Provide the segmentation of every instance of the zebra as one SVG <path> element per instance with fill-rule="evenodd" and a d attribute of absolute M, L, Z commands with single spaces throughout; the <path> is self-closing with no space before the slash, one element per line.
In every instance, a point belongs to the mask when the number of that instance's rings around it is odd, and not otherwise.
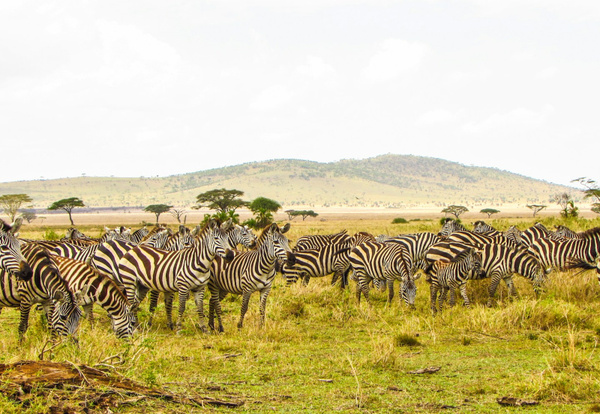
<path fill-rule="evenodd" d="M 441 294 L 439 300 L 439 309 L 441 312 L 446 294 L 449 289 L 454 289 L 458 288 L 464 300 L 464 305 L 468 307 L 470 304 L 466 290 L 466 281 L 474 275 L 478 273 L 481 266 L 481 257 L 475 248 L 470 247 L 465 249 L 449 262 L 441 260 L 436 261 L 425 271 L 429 274 L 431 310 L 434 314 L 437 312 L 436 305 L 438 293 L 441 289 Z"/>
<path fill-rule="evenodd" d="M 461 223 L 456 220 L 449 218 L 447 218 L 442 228 L 438 233 L 438 236 L 442 237 L 446 237 L 455 232 L 460 231 L 467 231 L 467 230 Z"/>
<path fill-rule="evenodd" d="M 28 264 L 21 251 L 21 241 L 15 237 L 15 233 L 18 229 L 19 225 L 10 225 L 1 220 L 0 221 L 0 269 L 5 270 L 18 278 L 26 281 L 30 279 L 33 274 L 30 265 Z"/>
<path fill-rule="evenodd" d="M 521 239 L 522 243 L 526 246 L 531 246 L 537 239 L 544 238 L 552 238 L 553 232 L 549 230 L 541 223 L 537 222 L 532 226 L 525 230 L 521 234 Z"/>
<path fill-rule="evenodd" d="M 398 278 L 401 282 L 401 296 L 404 301 L 409 307 L 414 308 L 414 303 L 416 295 L 416 286 L 414 282 L 419 276 L 413 277 L 410 273 L 408 266 L 407 259 L 408 254 L 404 245 L 400 243 L 380 243 L 372 241 L 361 244 L 351 249 L 349 256 L 349 260 L 357 282 L 357 287 L 356 291 L 357 301 L 360 302 L 361 292 L 368 301 L 369 297 L 369 284 L 374 279 L 379 279 L 384 280 L 388 283 Z M 393 290 L 388 291 L 388 304 L 391 303 L 393 296 Z"/>
<path fill-rule="evenodd" d="M 554 235 L 558 238 L 565 239 L 582 239 L 585 237 L 583 232 L 579 233 L 576 232 L 563 225 L 556 225 Z"/>
<path fill-rule="evenodd" d="M 508 239 L 513 241 L 515 244 L 520 246 L 523 245 L 522 237 L 522 233 L 516 226 L 512 225 L 503 233 L 504 237 L 508 238 Z"/>
<path fill-rule="evenodd" d="M 488 224 L 481 220 L 474 222 L 473 225 L 474 226 L 472 231 L 475 233 L 500 233 L 494 227 Z"/>
<path fill-rule="evenodd" d="M 290 265 L 294 264 L 295 256 L 290 248 L 288 239 L 284 234 L 289 228 L 289 224 L 280 229 L 278 225 L 274 223 L 264 229 L 258 239 L 256 249 L 244 252 L 238 252 L 228 264 L 221 258 L 216 258 L 211 267 L 211 277 L 208 283 L 211 294 L 209 312 L 209 327 L 214 330 L 214 316 L 216 312 L 219 332 L 223 332 L 221 302 L 228 293 L 242 295 L 242 303 L 238 329 L 242 328 L 245 315 L 247 311 L 250 297 L 253 292 L 258 291 L 260 295 L 260 326 L 263 326 L 265 321 L 266 303 L 276 273 L 275 268 L 277 260 L 283 260 Z"/>
<path fill-rule="evenodd" d="M 498 232 L 498 235 L 492 236 L 485 234 L 476 233 L 468 231 L 461 231 L 459 232 L 455 232 L 450 235 L 446 238 L 446 241 L 456 242 L 475 246 L 480 247 L 490 244 L 501 244 L 506 245 L 512 247 L 518 247 L 518 245 L 510 239 L 504 236 L 502 233 Z"/>
<path fill-rule="evenodd" d="M 542 238 L 535 240 L 529 248 L 538 258 L 544 267 L 551 269 L 562 270 L 567 269 L 570 263 L 576 261 L 589 263 L 593 263 L 600 257 L 600 227 L 596 227 L 582 233 L 582 238 L 570 239 L 562 241 L 549 238 Z"/>
<path fill-rule="evenodd" d="M 337 244 L 350 242 L 349 241 L 351 237 L 347 234 L 347 230 L 341 230 L 343 231 L 334 234 L 320 235 L 309 235 L 301 236 L 296 242 L 294 249 L 294 251 L 298 251 L 308 249 L 315 249 L 323 246 L 329 244 Z"/>
<path fill-rule="evenodd" d="M 130 234 L 128 242 L 132 243 L 133 244 L 139 244 L 144 237 L 149 233 L 149 231 L 146 226 L 145 226 Z"/>
<path fill-rule="evenodd" d="M 68 285 L 69 289 L 74 293 L 78 304 L 83 307 L 85 316 L 93 323 L 94 319 L 93 308 L 94 303 L 98 303 L 107 313 L 111 319 L 112 327 L 116 335 L 120 339 L 130 337 L 134 331 L 136 320 L 126 297 L 113 280 L 108 276 L 99 272 L 86 263 L 69 258 L 58 256 L 53 256 L 53 260 L 60 271 L 61 275 Z"/>
<path fill-rule="evenodd" d="M 295 261 L 293 266 L 289 266 L 287 263 L 282 266 L 282 273 L 286 280 L 288 286 L 296 282 L 299 278 L 303 278 L 304 284 L 307 284 L 311 277 L 322 277 L 335 272 L 343 272 L 345 269 L 343 259 L 339 260 L 338 257 L 343 254 L 349 252 L 349 248 L 344 248 L 340 249 L 337 244 L 329 244 L 317 249 L 307 249 L 294 252 Z"/>
<path fill-rule="evenodd" d="M 28 328 L 30 311 L 33 304 L 40 303 L 45 312 L 52 335 L 70 337 L 76 341 L 79 323 L 81 315 L 81 311 L 77 305 L 75 298 L 62 277 L 59 270 L 53 261 L 48 251 L 34 244 L 27 244 L 22 247 L 23 254 L 32 268 L 32 277 L 28 280 L 15 280 L 7 271 L 0 270 L 0 307 L 20 307 L 20 323 L 18 329 L 19 339 L 21 343 Z"/>
<path fill-rule="evenodd" d="M 254 234 L 251 229 L 244 225 L 234 224 L 232 228 L 227 232 L 227 237 L 228 243 L 233 249 L 239 244 L 247 248 L 252 248 L 256 247 L 257 238 Z"/>
<path fill-rule="evenodd" d="M 177 322 L 177 329 L 181 329 L 181 324 L 188 296 L 193 291 L 200 320 L 200 329 L 206 331 L 203 304 L 205 288 L 210 275 L 210 264 L 217 255 L 223 257 L 230 258 L 232 253 L 226 243 L 225 233 L 231 224 L 230 220 L 220 225 L 218 221 L 211 219 L 202 229 L 194 246 L 177 251 L 168 251 L 141 245 L 136 246 L 128 251 L 121 259 L 119 263 L 119 271 L 127 298 L 136 313 L 140 303 L 145 297 L 149 290 L 163 292 L 165 296 L 167 317 L 169 328 L 173 328 L 172 315 L 172 305 L 174 293 L 179 292 L 179 310 Z"/>

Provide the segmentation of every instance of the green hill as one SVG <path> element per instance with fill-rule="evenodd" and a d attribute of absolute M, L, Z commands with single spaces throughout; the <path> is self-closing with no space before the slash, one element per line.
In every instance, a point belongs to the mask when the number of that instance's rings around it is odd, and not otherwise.
<path fill-rule="evenodd" d="M 533 204 L 548 204 L 551 196 L 570 188 L 496 169 L 469 166 L 434 158 L 390 154 L 361 160 L 345 160 L 329 163 L 284 159 L 257 162 L 173 176 L 146 178 L 83 177 L 49 180 L 40 180 L 0 183 L 0 194 L 26 193 L 32 197 L 36 208 L 45 208 L 54 201 L 69 197 L 79 197 L 90 207 L 134 207 L 162 203 L 185 207 L 195 204 L 196 195 L 215 188 L 237 189 L 245 192 L 244 198 L 250 200 L 261 195 L 276 200 L 286 207 L 305 205 L 317 206 L 380 207 L 407 207 L 421 205 L 440 206 L 450 204 L 472 205 Z"/>

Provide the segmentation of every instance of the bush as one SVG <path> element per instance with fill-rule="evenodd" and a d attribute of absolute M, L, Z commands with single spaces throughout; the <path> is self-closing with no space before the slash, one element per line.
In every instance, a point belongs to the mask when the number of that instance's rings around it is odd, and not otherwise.
<path fill-rule="evenodd" d="M 405 224 L 409 223 L 409 221 L 401 217 L 398 217 L 393 219 L 392 224 Z"/>

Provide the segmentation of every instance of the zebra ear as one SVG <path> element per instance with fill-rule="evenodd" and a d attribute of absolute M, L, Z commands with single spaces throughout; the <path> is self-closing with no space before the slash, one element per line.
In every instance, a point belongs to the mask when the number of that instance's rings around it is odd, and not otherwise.
<path fill-rule="evenodd" d="M 281 228 L 281 232 L 282 234 L 287 232 L 287 230 L 288 232 L 291 226 L 289 222 L 287 223 Z"/>
<path fill-rule="evenodd" d="M 225 231 L 228 231 L 233 225 L 233 221 L 230 217 L 228 220 L 221 225 L 221 229 Z"/>
<path fill-rule="evenodd" d="M 63 300 L 64 299 L 64 295 L 63 292 L 57 291 L 56 291 L 53 296 L 53 300 L 59 302 Z"/>

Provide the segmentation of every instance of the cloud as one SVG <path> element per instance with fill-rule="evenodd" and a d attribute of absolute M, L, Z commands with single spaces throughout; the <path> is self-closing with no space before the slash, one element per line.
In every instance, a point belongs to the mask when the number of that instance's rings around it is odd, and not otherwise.
<path fill-rule="evenodd" d="M 520 130 L 537 128 L 545 123 L 549 115 L 553 110 L 552 106 L 547 106 L 541 111 L 535 111 L 525 108 L 518 108 L 505 113 L 496 113 L 480 121 L 473 121 L 468 123 L 463 126 L 463 131 L 470 134 L 479 134 L 515 128 L 519 128 Z"/>
<path fill-rule="evenodd" d="M 418 42 L 411 42 L 400 39 L 387 39 L 382 42 L 377 51 L 371 58 L 363 73 L 366 79 L 373 82 L 384 82 L 392 80 L 400 76 L 414 72 L 418 69 L 429 50 L 427 46 Z"/>
<path fill-rule="evenodd" d="M 415 124 L 420 126 L 451 122 L 457 119 L 457 114 L 445 109 L 436 109 L 427 112 L 418 117 Z"/>
<path fill-rule="evenodd" d="M 250 104 L 250 109 L 258 111 L 268 111 L 276 109 L 287 103 L 292 99 L 294 95 L 287 86 L 277 84 L 279 85 L 273 85 L 265 89 L 261 92 L 258 95 Z"/>
<path fill-rule="evenodd" d="M 313 78 L 323 78 L 331 76 L 336 73 L 335 69 L 330 65 L 324 62 L 323 58 L 312 56 L 307 56 L 306 63 L 298 67 L 296 71 L 299 74 Z"/>

